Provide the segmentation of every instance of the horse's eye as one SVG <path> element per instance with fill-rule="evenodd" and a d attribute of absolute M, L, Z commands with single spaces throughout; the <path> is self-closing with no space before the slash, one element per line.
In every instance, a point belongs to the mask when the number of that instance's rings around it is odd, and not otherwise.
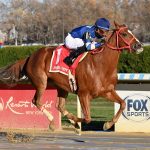
<path fill-rule="evenodd" d="M 121 33 L 122 36 L 126 37 L 127 35 L 127 33 Z"/>

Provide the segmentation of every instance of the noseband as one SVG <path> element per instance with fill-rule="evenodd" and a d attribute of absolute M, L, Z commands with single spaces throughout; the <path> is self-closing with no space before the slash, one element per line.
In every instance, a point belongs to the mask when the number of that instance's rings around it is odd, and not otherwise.
<path fill-rule="evenodd" d="M 128 28 L 126 27 L 122 27 L 120 28 L 118 29 L 120 30 L 115 30 L 111 35 L 108 40 L 109 41 L 113 34 L 116 33 L 116 40 L 117 44 L 116 42 L 116 47 L 115 47 L 111 45 L 110 45 L 107 41 L 106 46 L 114 50 L 121 51 L 124 49 L 128 49 L 131 53 L 132 50 L 131 45 L 132 41 L 135 39 L 134 35 L 130 41 L 128 41 L 119 34 L 124 30 Z M 119 37 L 120 37 L 122 41 L 127 45 L 125 46 L 119 47 Z"/>
<path fill-rule="evenodd" d="M 91 51 L 92 55 L 93 54 L 101 53 L 104 49 L 104 47 L 105 45 L 106 46 L 111 49 L 113 50 L 122 51 L 123 49 L 127 49 L 131 52 L 132 51 L 131 44 L 134 39 L 135 39 L 134 35 L 130 41 L 128 41 L 120 35 L 122 31 L 127 29 L 127 27 L 120 27 L 119 30 L 117 30 L 115 29 L 110 36 L 106 42 L 101 48 L 97 48 L 97 49 Z M 108 43 L 114 34 L 116 34 L 116 47 L 115 47 Z M 125 46 L 119 47 L 119 37 L 120 37 L 122 41 L 127 45 Z"/>

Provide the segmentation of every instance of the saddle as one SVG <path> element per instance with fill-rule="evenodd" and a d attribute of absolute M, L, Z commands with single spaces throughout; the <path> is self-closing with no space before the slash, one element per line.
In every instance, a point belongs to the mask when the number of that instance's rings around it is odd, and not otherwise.
<path fill-rule="evenodd" d="M 52 59 L 51 59 L 49 72 L 58 72 L 67 76 L 68 76 L 70 86 L 72 91 L 74 92 L 78 89 L 77 88 L 75 77 L 75 72 L 79 62 L 80 62 L 84 59 L 87 54 L 87 52 L 80 55 L 79 55 L 71 66 L 66 65 L 63 60 L 68 56 L 69 56 L 70 51 L 66 46 L 62 45 L 60 46 L 58 46 L 53 52 Z"/>

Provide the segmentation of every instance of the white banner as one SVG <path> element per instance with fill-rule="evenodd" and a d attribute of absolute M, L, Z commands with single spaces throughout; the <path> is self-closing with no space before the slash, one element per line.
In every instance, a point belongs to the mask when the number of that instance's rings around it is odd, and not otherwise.
<path fill-rule="evenodd" d="M 125 100 L 126 104 L 126 107 L 118 121 L 115 125 L 115 131 L 118 132 L 150 132 L 150 92 L 148 91 L 117 91 L 117 92 L 121 98 Z M 115 114 L 116 114 L 120 106 L 120 105 L 115 103 Z"/>

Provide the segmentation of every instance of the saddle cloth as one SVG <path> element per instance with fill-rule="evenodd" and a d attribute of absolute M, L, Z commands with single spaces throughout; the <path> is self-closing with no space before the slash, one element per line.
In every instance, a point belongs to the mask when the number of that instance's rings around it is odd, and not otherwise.
<path fill-rule="evenodd" d="M 74 76 L 75 76 L 75 70 L 79 62 L 83 60 L 83 59 L 86 55 L 87 53 L 82 54 L 79 56 L 78 57 L 70 67 L 63 62 L 64 58 L 67 58 L 65 57 L 69 56 L 69 52 L 70 50 L 66 47 L 64 45 L 57 47 L 53 52 L 52 59 L 51 59 L 49 72 L 58 72 L 68 76 L 69 74 L 69 69 Z"/>

